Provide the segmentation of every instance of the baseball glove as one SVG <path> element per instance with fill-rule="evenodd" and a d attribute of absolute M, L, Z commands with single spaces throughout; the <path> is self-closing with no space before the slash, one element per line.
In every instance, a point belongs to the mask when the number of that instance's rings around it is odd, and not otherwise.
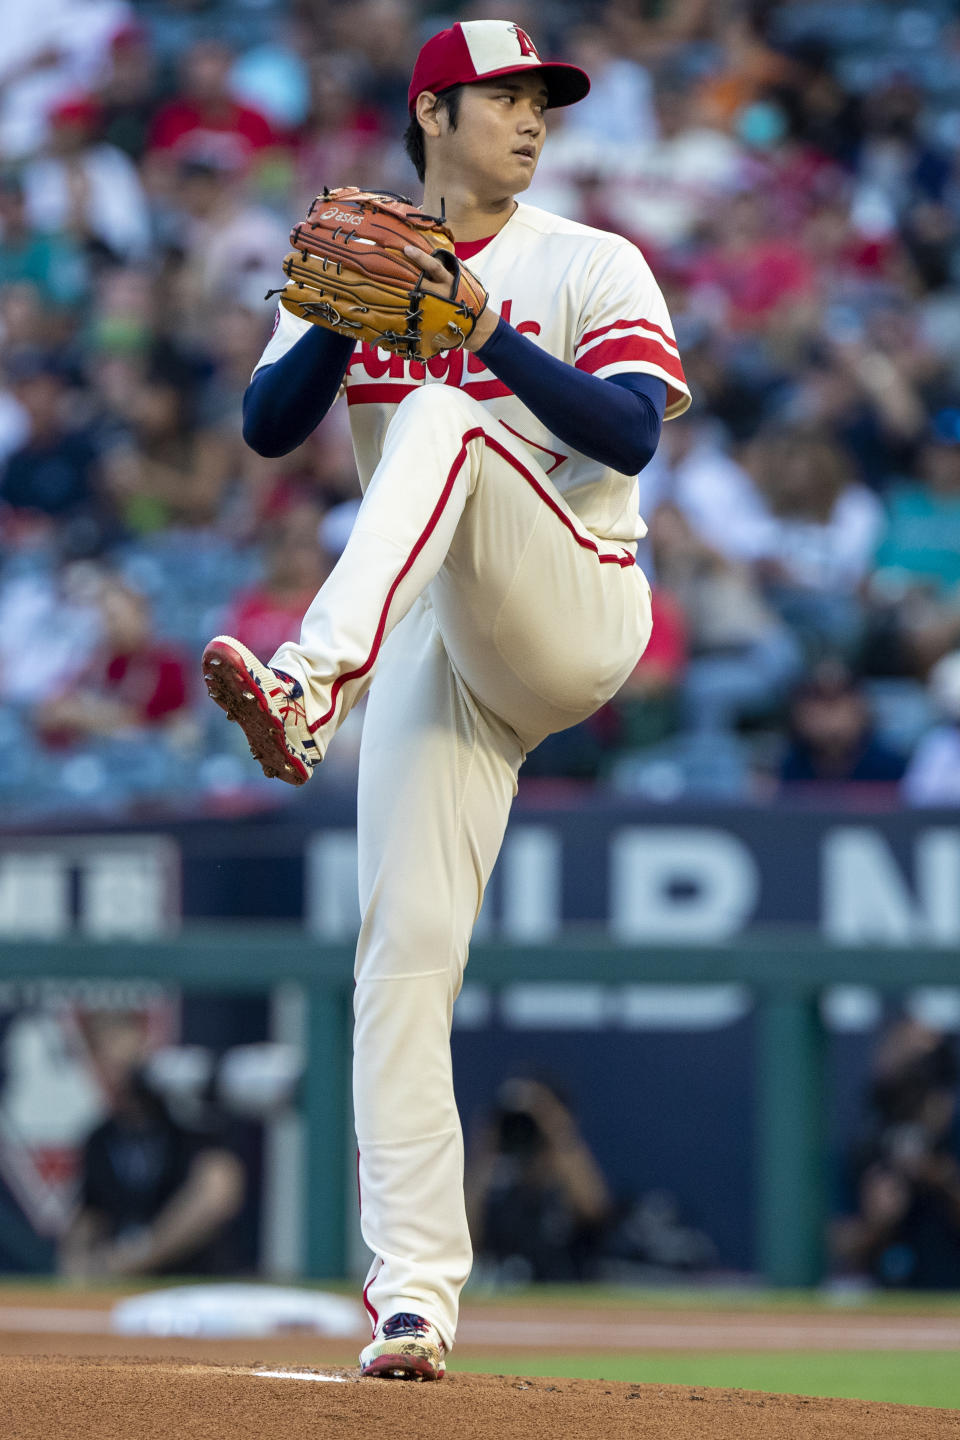
<path fill-rule="evenodd" d="M 325 191 L 313 201 L 305 220 L 294 227 L 289 238 L 294 248 L 282 261 L 288 284 L 267 294 L 280 294 L 280 303 L 298 316 L 343 335 L 411 359 L 426 360 L 445 349 L 461 347 L 472 332 L 489 298 L 481 283 L 455 256 L 453 235 L 442 220 L 425 214 L 403 196 L 344 187 Z M 439 260 L 450 275 L 448 295 L 437 295 L 423 288 L 426 276 L 403 252 L 404 245 L 413 245 Z"/>

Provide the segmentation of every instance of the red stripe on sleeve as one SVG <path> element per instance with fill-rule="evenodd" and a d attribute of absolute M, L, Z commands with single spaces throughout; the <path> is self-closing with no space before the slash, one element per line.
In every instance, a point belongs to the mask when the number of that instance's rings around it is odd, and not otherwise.
<path fill-rule="evenodd" d="M 594 374 L 606 365 L 624 363 L 654 364 L 684 387 L 686 382 L 679 358 L 663 347 L 659 341 L 645 340 L 636 335 L 604 341 L 577 360 L 575 367 L 587 373 Z"/>
<path fill-rule="evenodd" d="M 677 349 L 675 338 L 654 322 L 643 318 L 630 320 L 623 319 L 585 334 L 576 346 L 577 350 L 594 340 L 614 330 L 628 329 L 639 326 L 654 332 L 670 347 Z"/>

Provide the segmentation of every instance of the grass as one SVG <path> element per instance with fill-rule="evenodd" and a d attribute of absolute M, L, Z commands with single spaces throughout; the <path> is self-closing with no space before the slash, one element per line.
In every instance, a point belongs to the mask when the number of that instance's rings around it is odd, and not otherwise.
<path fill-rule="evenodd" d="M 705 1287 L 649 1287 L 582 1285 L 543 1285 L 526 1288 L 493 1290 L 468 1284 L 464 1294 L 464 1304 L 504 1307 L 534 1305 L 606 1310 L 701 1311 L 734 1311 L 809 1314 L 848 1312 L 854 1314 L 915 1314 L 919 1315 L 960 1314 L 960 1292 L 869 1291 L 858 1294 L 832 1294 L 825 1290 L 775 1290 L 756 1285 Z"/>
<path fill-rule="evenodd" d="M 484 1372 L 584 1377 L 633 1382 L 716 1387 L 847 1398 L 960 1409 L 960 1358 L 955 1351 L 893 1352 L 729 1352 L 649 1354 L 534 1354 L 519 1350 L 503 1357 L 457 1349 L 451 1358 L 451 1368 Z M 954 1315 L 960 1312 L 960 1293 L 878 1292 L 842 1297 L 819 1291 L 774 1291 L 752 1286 L 704 1288 L 549 1287 L 507 1292 L 468 1291 L 466 1298 L 475 1305 L 549 1304 L 612 1311 L 731 1311 L 808 1314 L 891 1315 Z"/>
<path fill-rule="evenodd" d="M 540 1354 L 520 1352 L 499 1356 L 456 1349 L 449 1362 L 450 1370 L 528 1376 L 564 1376 L 644 1383 L 714 1387 L 858 1399 L 960 1409 L 960 1367 L 956 1351 L 814 1353 L 810 1352 L 674 1354 L 661 1356 L 622 1354 Z"/>

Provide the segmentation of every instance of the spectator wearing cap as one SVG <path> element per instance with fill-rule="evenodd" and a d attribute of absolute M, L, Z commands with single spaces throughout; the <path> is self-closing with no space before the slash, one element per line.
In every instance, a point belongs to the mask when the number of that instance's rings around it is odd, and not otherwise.
<path fill-rule="evenodd" d="M 112 263 L 148 258 L 152 243 L 151 226 L 147 199 L 135 164 L 122 150 L 100 138 L 102 114 L 98 101 L 87 94 L 63 100 L 50 114 L 50 136 L 45 153 L 27 163 L 23 171 L 27 211 L 32 225 L 43 231 L 67 232 L 92 255 Z"/>
<path fill-rule="evenodd" d="M 960 651 L 954 651 L 940 660 L 932 669 L 928 682 L 928 693 L 937 721 L 920 740 L 910 759 L 903 781 L 901 794 L 908 804 L 920 807 L 960 807 Z"/>
<path fill-rule="evenodd" d="M 778 378 L 774 372 L 748 368 L 741 360 L 728 337 L 717 333 L 704 319 L 690 315 L 680 315 L 675 324 L 678 345 L 684 358 L 684 370 L 699 399 L 693 416 L 713 417 L 734 447 L 752 438 L 763 423 L 776 391 Z M 748 489 L 753 483 L 738 466 Z M 718 501 L 724 509 L 726 496 Z"/>

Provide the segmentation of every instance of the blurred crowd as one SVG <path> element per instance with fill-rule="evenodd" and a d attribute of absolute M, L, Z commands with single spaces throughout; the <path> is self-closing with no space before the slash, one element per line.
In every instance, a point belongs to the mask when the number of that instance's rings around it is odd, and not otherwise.
<path fill-rule="evenodd" d="M 197 687 L 199 647 L 220 628 L 236 634 L 266 659 L 292 633 L 348 534 L 358 492 L 345 414 L 337 407 L 307 443 L 280 461 L 256 457 L 240 441 L 240 398 L 272 325 L 275 287 L 290 227 L 324 183 L 373 185 L 417 194 L 401 143 L 411 62 L 424 38 L 452 20 L 503 16 L 527 26 L 543 53 L 583 64 L 594 84 L 582 105 L 549 114 L 549 139 L 529 201 L 630 237 L 644 250 L 668 299 L 694 400 L 638 482 L 650 534 L 639 556 L 654 586 L 655 638 L 621 695 L 584 726 L 552 738 L 528 759 L 529 775 L 573 777 L 651 799 L 754 800 L 870 787 L 919 805 L 960 801 L 960 73 L 960 23 L 953 3 L 691 0 L 465 4 L 453 11 L 411 0 L 151 0 L 40 0 L 7 9 L 0 67 L 0 801 L 8 815 L 276 803 L 278 797 Z M 344 737 L 318 777 L 350 775 L 356 748 Z"/>

